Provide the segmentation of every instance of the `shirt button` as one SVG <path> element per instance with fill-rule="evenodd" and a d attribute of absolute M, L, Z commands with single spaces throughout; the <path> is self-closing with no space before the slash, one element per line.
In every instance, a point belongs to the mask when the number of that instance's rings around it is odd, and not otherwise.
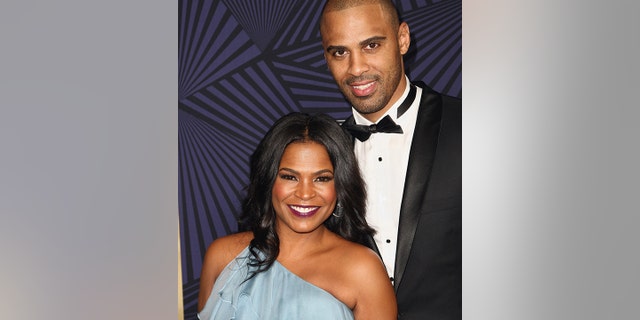
<path fill-rule="evenodd" d="M 378 161 L 381 162 L 382 162 L 382 157 L 378 157 Z"/>
<path fill-rule="evenodd" d="M 391 243 L 391 240 L 390 239 L 386 239 L 386 243 Z"/>
<path fill-rule="evenodd" d="M 392 277 L 390 277 L 390 281 L 392 281 L 393 283 L 394 279 L 393 277 Z"/>

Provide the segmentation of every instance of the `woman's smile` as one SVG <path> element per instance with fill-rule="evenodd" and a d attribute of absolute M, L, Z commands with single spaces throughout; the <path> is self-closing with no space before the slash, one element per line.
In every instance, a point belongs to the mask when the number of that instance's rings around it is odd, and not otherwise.
<path fill-rule="evenodd" d="M 309 217 L 313 215 L 317 212 L 320 207 L 318 206 L 307 206 L 293 205 L 289 205 L 290 210 L 295 216 L 302 217 Z"/>

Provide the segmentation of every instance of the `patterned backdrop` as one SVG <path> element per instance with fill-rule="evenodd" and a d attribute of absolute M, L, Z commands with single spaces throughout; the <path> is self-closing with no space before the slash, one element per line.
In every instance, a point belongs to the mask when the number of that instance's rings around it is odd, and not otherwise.
<path fill-rule="evenodd" d="M 185 319 L 195 319 L 199 277 L 204 254 L 208 244 L 216 238 L 237 231 L 236 220 L 248 175 L 248 159 L 257 143 L 275 120 L 292 111 L 327 113 L 340 120 L 349 116 L 350 108 L 341 95 L 325 64 L 318 27 L 320 11 L 324 1 L 291 0 L 179 0 L 179 103 L 178 110 L 179 134 L 179 209 Z M 412 40 L 411 47 L 405 58 L 406 69 L 411 80 L 421 80 L 436 90 L 451 95 L 461 97 L 461 23 L 461 1 L 396 0 L 402 19 L 409 24 Z"/>

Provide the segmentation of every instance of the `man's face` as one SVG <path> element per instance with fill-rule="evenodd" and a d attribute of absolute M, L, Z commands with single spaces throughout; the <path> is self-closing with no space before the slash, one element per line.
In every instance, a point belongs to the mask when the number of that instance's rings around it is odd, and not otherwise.
<path fill-rule="evenodd" d="M 403 93 L 406 84 L 402 57 L 408 50 L 410 39 L 408 26 L 403 22 L 398 29 L 394 27 L 379 5 L 362 5 L 343 10 L 326 12 L 321 23 L 321 32 L 325 58 L 330 71 L 343 94 L 358 112 L 371 121 L 377 121 Z"/>

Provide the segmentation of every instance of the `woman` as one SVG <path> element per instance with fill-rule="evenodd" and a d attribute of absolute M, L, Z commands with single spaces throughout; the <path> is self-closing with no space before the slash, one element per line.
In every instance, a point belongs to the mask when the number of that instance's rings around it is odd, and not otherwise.
<path fill-rule="evenodd" d="M 252 230 L 216 239 L 207 250 L 201 275 L 198 307 L 200 319 L 397 319 L 397 308 L 393 288 L 379 257 L 371 250 L 357 242 L 363 243 L 374 232 L 365 221 L 365 188 L 351 146 L 351 140 L 330 116 L 293 113 L 278 120 L 259 144 L 251 159 L 250 185 L 243 209 L 242 221 Z"/>

